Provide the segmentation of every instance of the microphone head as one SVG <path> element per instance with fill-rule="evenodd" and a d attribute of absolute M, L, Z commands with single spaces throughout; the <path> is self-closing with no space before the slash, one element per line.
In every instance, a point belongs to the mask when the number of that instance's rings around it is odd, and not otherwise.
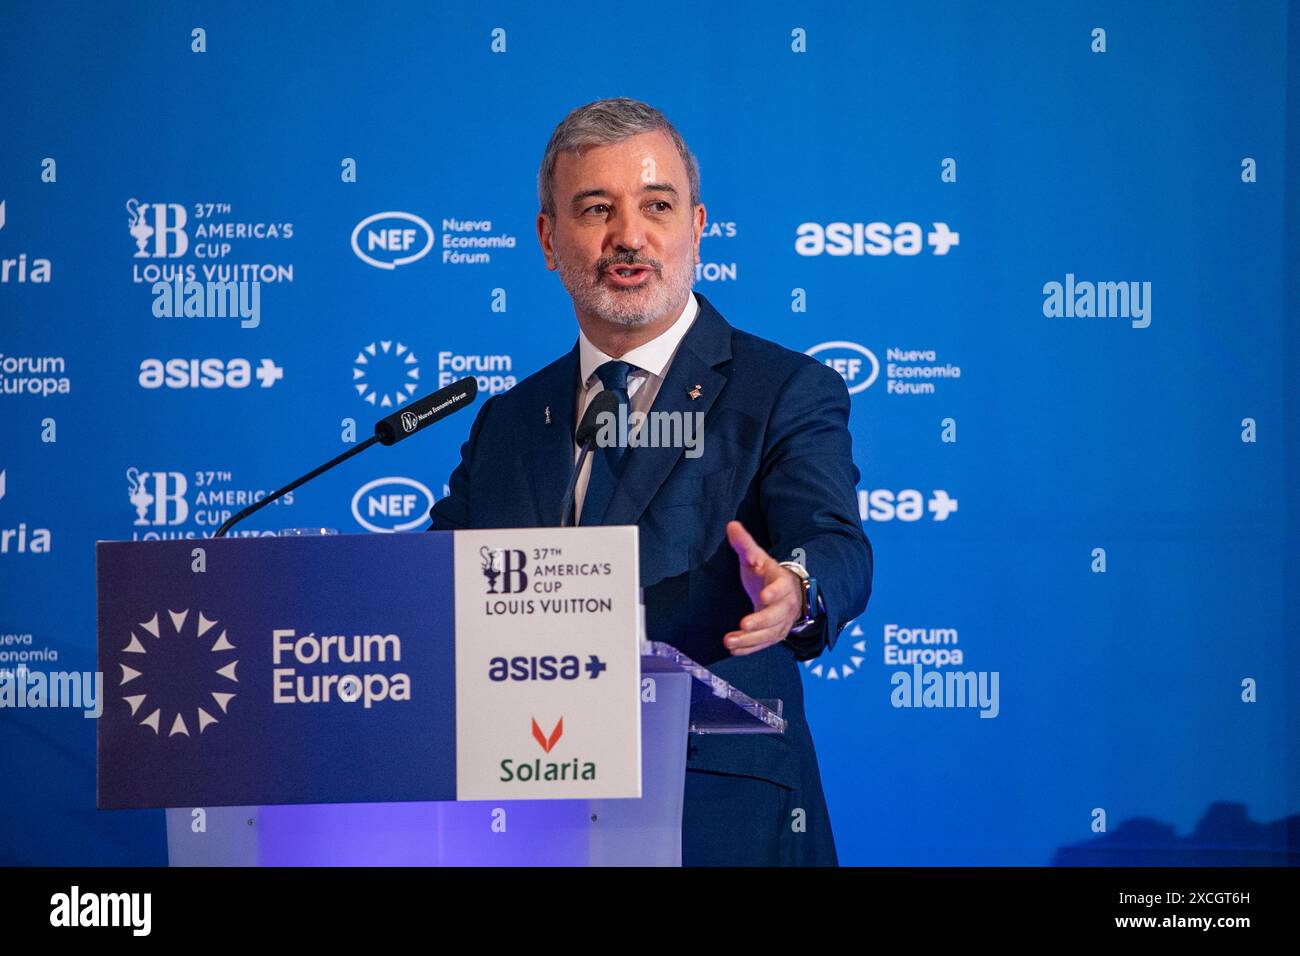
<path fill-rule="evenodd" d="M 477 394 L 477 378 L 466 377 L 429 395 L 414 401 L 401 410 L 395 412 L 377 422 L 374 429 L 375 435 L 382 444 L 391 445 L 425 428 L 474 402 Z"/>
<path fill-rule="evenodd" d="M 605 413 L 616 416 L 618 407 L 618 400 L 611 392 L 602 390 L 593 399 L 583 417 L 575 433 L 575 441 L 579 446 L 583 446 L 594 439 L 600 427 L 599 417 Z"/>

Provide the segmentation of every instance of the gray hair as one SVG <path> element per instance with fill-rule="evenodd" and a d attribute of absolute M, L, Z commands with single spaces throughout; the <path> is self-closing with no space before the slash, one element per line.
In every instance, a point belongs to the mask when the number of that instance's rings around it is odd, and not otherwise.
<path fill-rule="evenodd" d="M 615 144 L 638 134 L 659 131 L 666 133 L 676 148 L 687 171 L 691 209 L 700 203 L 700 177 L 697 161 L 674 126 L 662 113 L 645 103 L 629 98 L 621 97 L 598 100 L 572 110 L 555 129 L 547 145 L 538 174 L 538 195 L 541 211 L 554 218 L 556 212 L 553 192 L 556 161 L 561 152 L 580 153 L 583 147 Z"/>

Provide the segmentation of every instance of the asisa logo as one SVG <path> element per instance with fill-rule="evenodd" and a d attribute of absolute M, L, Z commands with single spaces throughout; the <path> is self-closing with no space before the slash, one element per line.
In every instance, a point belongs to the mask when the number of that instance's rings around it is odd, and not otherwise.
<path fill-rule="evenodd" d="M 538 757 L 516 761 L 509 758 L 501 760 L 501 782 L 533 782 L 588 781 L 596 779 L 596 764 L 591 761 L 583 761 L 576 757 L 566 760 L 544 760 Z M 539 748 L 549 756 L 556 748 L 564 734 L 563 719 L 562 715 L 549 731 L 543 728 L 535 718 L 531 718 L 531 736 Z"/>
<path fill-rule="evenodd" d="M 827 341 L 809 348 L 805 353 L 837 371 L 843 377 L 851 395 L 864 391 L 874 383 L 879 375 L 880 363 L 872 351 L 856 343 L 847 341 Z"/>
<path fill-rule="evenodd" d="M 352 249 L 361 260 L 374 267 L 389 270 L 415 262 L 427 255 L 433 246 L 434 232 L 428 222 L 419 216 L 408 212 L 388 211 L 368 216 L 356 225 L 351 236 Z"/>
<path fill-rule="evenodd" d="M 217 389 L 224 388 L 245 389 L 256 379 L 262 388 L 269 388 L 284 377 L 283 369 L 270 358 L 263 358 L 256 367 L 247 358 L 234 358 L 227 360 L 219 358 L 174 358 L 168 359 L 148 358 L 141 361 L 138 379 L 139 386 L 146 389 Z"/>
<path fill-rule="evenodd" d="M 945 222 L 932 222 L 929 229 L 919 222 L 904 221 L 894 224 L 878 221 L 867 223 L 857 222 L 803 223 L 796 227 L 795 251 L 802 256 L 884 256 L 888 255 L 917 256 L 928 246 L 934 256 L 946 256 L 951 248 L 960 245 L 960 233 L 952 230 Z"/>
<path fill-rule="evenodd" d="M 557 656 L 553 655 L 502 657 L 491 657 L 488 666 L 488 678 L 495 682 L 518 682 L 563 680 L 568 681 L 580 679 L 585 672 L 589 679 L 596 679 L 609 667 L 597 655 L 591 654 L 585 666 L 578 655 Z"/>
<path fill-rule="evenodd" d="M 934 489 L 928 497 L 920 489 L 904 489 L 896 491 L 889 489 L 858 489 L 858 496 L 860 519 L 864 523 L 870 521 L 881 522 L 888 521 L 917 522 L 929 513 L 933 521 L 940 522 L 946 521 L 951 514 L 958 511 L 959 501 L 942 489 Z"/>

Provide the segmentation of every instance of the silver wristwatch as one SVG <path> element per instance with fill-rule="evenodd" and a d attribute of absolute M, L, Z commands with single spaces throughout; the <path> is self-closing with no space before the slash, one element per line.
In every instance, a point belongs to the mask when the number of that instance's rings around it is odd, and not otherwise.
<path fill-rule="evenodd" d="M 800 563 L 792 561 L 780 562 L 780 566 L 789 569 L 801 580 L 801 605 L 800 616 L 794 623 L 790 629 L 790 634 L 797 634 L 817 622 L 820 611 L 820 598 L 816 581 Z"/>

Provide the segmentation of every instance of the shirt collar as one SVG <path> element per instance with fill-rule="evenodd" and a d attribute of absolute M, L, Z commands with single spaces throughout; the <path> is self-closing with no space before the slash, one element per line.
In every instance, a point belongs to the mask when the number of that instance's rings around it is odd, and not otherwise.
<path fill-rule="evenodd" d="M 662 377 L 681 341 L 689 330 L 698 314 L 699 308 L 694 292 L 688 295 L 687 302 L 677 320 L 655 338 L 627 352 L 620 358 L 655 376 Z M 613 359 L 591 343 L 580 329 L 579 334 L 580 372 L 584 389 L 589 386 L 598 367 L 604 363 Z"/>

